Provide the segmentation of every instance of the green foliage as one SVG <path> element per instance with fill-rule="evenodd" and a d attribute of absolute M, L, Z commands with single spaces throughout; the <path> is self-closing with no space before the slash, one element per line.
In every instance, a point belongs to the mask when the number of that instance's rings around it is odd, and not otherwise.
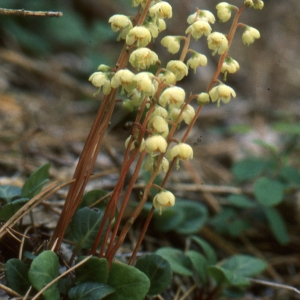
<path fill-rule="evenodd" d="M 110 295 L 115 292 L 115 289 L 105 284 L 101 283 L 90 282 L 86 282 L 73 287 L 69 290 L 68 295 L 71 300 L 93 300 L 108 299 L 110 298 L 105 298 L 109 295 Z"/>
<path fill-rule="evenodd" d="M 49 179 L 49 174 L 50 164 L 48 163 L 43 165 L 34 171 L 29 177 L 24 184 L 23 188 L 8 185 L 0 186 L 0 200 L 4 200 L 7 204 L 0 208 L 0 220 L 5 221 L 9 220 L 16 212 L 32 198 L 41 192 L 44 185 Z"/>
<path fill-rule="evenodd" d="M 171 267 L 167 260 L 163 259 L 161 256 L 154 254 L 149 254 L 137 260 L 135 267 L 141 271 L 146 274 L 150 281 L 150 288 L 147 295 L 156 295 L 160 293 L 166 289 L 170 285 L 172 278 L 172 272 Z"/>
<path fill-rule="evenodd" d="M 12 259 L 8 260 L 5 265 L 5 273 L 7 284 L 7 286 L 21 295 L 25 295 L 31 284 L 30 283 L 28 277 L 28 271 L 29 269 L 27 265 L 22 261 L 18 259 Z"/>
<path fill-rule="evenodd" d="M 198 202 L 185 199 L 176 199 L 176 205 L 172 207 L 164 209 L 162 215 L 156 214 L 154 217 L 154 225 L 157 230 L 163 232 L 174 231 L 180 234 L 193 234 L 199 232 L 206 222 L 208 218 L 208 212 L 206 206 Z"/>
<path fill-rule="evenodd" d="M 48 250 L 41 253 L 33 260 L 28 273 L 29 280 L 33 287 L 39 291 L 56 278 L 59 274 L 59 264 L 57 255 L 53 252 Z M 43 292 L 44 300 L 60 300 L 60 294 L 58 290 L 57 283 L 56 282 Z"/>

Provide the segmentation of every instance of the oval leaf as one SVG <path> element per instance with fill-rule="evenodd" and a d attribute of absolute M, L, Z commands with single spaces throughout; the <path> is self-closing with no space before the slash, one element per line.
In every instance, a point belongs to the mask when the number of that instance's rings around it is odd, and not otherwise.
<path fill-rule="evenodd" d="M 150 286 L 150 282 L 148 278 L 144 273 L 137 269 L 137 268 L 120 263 L 113 262 L 110 270 L 108 279 L 107 284 L 114 288 L 115 288 L 116 292 L 117 298 L 113 298 L 111 299 L 126 300 L 142 300 L 146 295 L 148 291 Z"/>
<path fill-rule="evenodd" d="M 191 276 L 193 275 L 191 262 L 188 257 L 184 255 L 184 254 L 181 250 L 172 248 L 170 247 L 165 247 L 157 250 L 156 253 L 157 254 L 161 256 L 169 262 L 171 266 L 173 272 L 184 276 Z"/>
<path fill-rule="evenodd" d="M 28 273 L 29 280 L 33 287 L 39 291 L 43 288 L 54 279 L 59 276 L 59 264 L 57 255 L 53 251 L 48 250 L 41 253 L 33 260 Z M 60 300 L 60 295 L 57 286 L 57 282 L 56 282 L 43 292 L 44 300 Z"/>
<path fill-rule="evenodd" d="M 217 262 L 217 256 L 214 250 L 210 245 L 210 244 L 206 242 L 206 241 L 201 238 L 197 236 L 192 236 L 191 239 L 199 245 L 202 249 L 204 253 L 208 263 L 211 264 L 216 264 Z"/>
<path fill-rule="evenodd" d="M 93 244 L 95 239 L 101 222 L 103 217 L 103 212 L 99 209 L 90 209 L 87 207 L 78 210 L 73 217 L 68 229 L 68 238 L 77 243 L 77 248 L 90 248 Z"/>
<path fill-rule="evenodd" d="M 7 286 L 21 295 L 25 295 L 31 284 L 30 283 L 28 277 L 28 273 L 29 267 L 22 261 L 18 259 L 9 259 L 5 265 L 5 275 L 7 283 Z"/>
<path fill-rule="evenodd" d="M 71 300 L 98 300 L 102 299 L 115 292 L 115 289 L 105 284 L 101 283 L 86 282 L 81 284 L 74 287 L 69 290 L 68 295 Z"/>
<path fill-rule="evenodd" d="M 196 251 L 192 250 L 188 251 L 187 255 L 190 259 L 192 263 L 193 267 L 193 268 L 198 279 L 202 284 L 205 284 L 207 279 L 207 273 L 206 269 L 208 265 L 207 261 L 204 256 Z"/>
<path fill-rule="evenodd" d="M 106 259 L 102 258 L 100 259 L 96 257 L 92 257 L 82 265 L 77 268 L 76 268 L 75 272 L 76 276 L 76 284 L 87 282 L 105 283 L 107 282 L 108 274 L 108 263 Z M 86 257 L 79 257 L 76 262 L 77 263 L 78 263 Z"/>
<path fill-rule="evenodd" d="M 254 193 L 258 202 L 262 205 L 268 207 L 270 207 L 278 204 L 283 201 L 284 195 L 284 186 L 280 182 L 275 180 L 271 180 L 265 177 L 261 178 L 255 182 L 254 187 Z"/>
<path fill-rule="evenodd" d="M 290 240 L 287 231 L 286 226 L 283 219 L 278 211 L 274 208 L 265 208 L 265 212 L 268 222 L 273 234 L 277 240 L 280 244 L 284 245 L 288 244 Z"/>
<path fill-rule="evenodd" d="M 135 267 L 147 275 L 150 280 L 150 288 L 148 294 L 153 296 L 159 294 L 163 291 L 170 285 L 172 278 L 172 272 L 170 264 L 164 258 L 159 255 L 153 254 L 149 254 L 137 260 Z"/>
<path fill-rule="evenodd" d="M 247 158 L 237 162 L 233 165 L 232 172 L 236 179 L 240 181 L 249 180 L 254 178 L 261 174 L 265 167 L 265 161 L 259 158 Z"/>
<path fill-rule="evenodd" d="M 8 203 L 15 199 L 20 198 L 21 198 L 22 190 L 20 187 L 7 185 L 4 185 L 0 186 L 0 199 L 3 200 L 7 203 Z"/>
<path fill-rule="evenodd" d="M 231 195 L 227 198 L 230 203 L 236 207 L 243 208 L 252 208 L 257 206 L 257 204 L 252 201 L 247 197 L 243 195 Z"/>
<path fill-rule="evenodd" d="M 16 200 L 5 205 L 0 209 L 0 220 L 2 221 L 6 221 L 10 219 L 21 207 L 27 203 L 29 199 L 27 198 L 23 198 Z"/>
<path fill-rule="evenodd" d="M 50 163 L 48 163 L 43 165 L 33 172 L 30 176 L 26 181 L 23 187 L 22 192 L 22 197 L 31 199 L 41 191 L 43 186 L 49 179 L 49 175 Z"/>

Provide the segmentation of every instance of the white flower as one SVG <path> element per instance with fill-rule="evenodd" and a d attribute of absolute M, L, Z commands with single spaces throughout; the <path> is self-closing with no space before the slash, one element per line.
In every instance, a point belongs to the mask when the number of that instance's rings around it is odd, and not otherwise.
<path fill-rule="evenodd" d="M 213 55 L 215 55 L 218 51 L 218 54 L 223 54 L 228 48 L 228 41 L 224 34 L 218 32 L 214 32 L 210 34 L 207 39 L 208 41 L 208 48 L 212 50 L 214 50 Z"/>
<path fill-rule="evenodd" d="M 114 32 L 120 31 L 120 33 L 117 39 L 117 40 L 124 39 L 125 39 L 127 34 L 132 27 L 133 27 L 130 18 L 124 15 L 122 15 L 116 14 L 118 15 L 114 15 L 109 19 L 109 23 L 111 23 L 111 27 Z"/>
<path fill-rule="evenodd" d="M 134 76 L 133 83 L 134 81 L 136 90 L 140 92 L 144 95 L 153 96 L 155 93 L 157 88 L 156 81 L 152 81 L 153 74 L 152 74 L 148 72 L 140 72 Z"/>
<path fill-rule="evenodd" d="M 207 64 L 207 59 L 205 55 L 195 52 L 194 52 L 191 58 L 188 59 L 187 64 L 188 67 L 194 69 L 194 72 L 196 72 L 196 68 L 200 66 L 206 66 Z"/>
<path fill-rule="evenodd" d="M 159 74 L 158 77 L 159 79 L 167 84 L 174 85 L 176 82 L 176 77 L 174 73 L 168 70 L 164 71 L 164 72 Z"/>
<path fill-rule="evenodd" d="M 208 22 L 212 24 L 216 23 L 215 22 L 215 18 L 213 14 L 209 11 L 205 10 L 201 10 L 197 12 L 194 12 L 196 13 L 190 15 L 187 19 L 187 23 L 190 24 L 191 24 L 199 20 Z"/>
<path fill-rule="evenodd" d="M 248 46 L 254 42 L 256 38 L 257 39 L 260 38 L 260 34 L 258 30 L 254 28 L 249 26 L 245 26 L 245 29 L 242 36 L 242 40 L 244 44 Z"/>
<path fill-rule="evenodd" d="M 221 2 L 216 6 L 217 12 L 217 14 L 221 22 L 227 22 L 230 18 L 231 16 L 232 6 L 226 2 Z"/>
<path fill-rule="evenodd" d="M 173 60 L 169 61 L 166 67 L 166 69 L 170 71 L 175 74 L 177 82 L 178 81 L 179 81 L 185 76 L 188 74 L 188 68 L 182 61 L 178 60 Z"/>
<path fill-rule="evenodd" d="M 100 89 L 103 87 L 103 92 L 106 96 L 107 95 L 109 94 L 111 90 L 111 86 L 110 81 L 105 73 L 101 72 L 95 72 L 89 77 L 89 81 L 96 87 Z"/>
<path fill-rule="evenodd" d="M 161 44 L 169 50 L 167 51 L 173 54 L 177 53 L 180 49 L 180 37 L 176 36 L 166 36 L 161 40 Z"/>
<path fill-rule="evenodd" d="M 209 95 L 213 103 L 217 101 L 217 105 L 219 108 L 220 104 L 220 100 L 221 101 L 226 104 L 227 103 L 231 100 L 231 96 L 235 98 L 236 96 L 236 94 L 234 90 L 230 87 L 224 84 L 221 84 L 215 87 L 210 90 Z"/>
<path fill-rule="evenodd" d="M 182 160 L 188 160 L 193 158 L 193 150 L 190 145 L 189 145 L 185 143 L 179 143 L 173 147 L 167 152 L 166 156 L 169 161 L 172 161 L 175 157 Z"/>
<path fill-rule="evenodd" d="M 146 159 L 143 166 L 144 171 L 149 171 L 152 175 L 156 167 L 157 161 L 157 156 L 149 155 Z M 168 171 L 169 167 L 169 162 L 164 156 L 159 167 L 158 172 L 157 170 L 157 175 L 158 175 L 163 171 L 166 173 Z"/>
<path fill-rule="evenodd" d="M 156 53 L 147 48 L 139 48 L 132 52 L 130 56 L 129 61 L 133 67 L 137 68 L 138 69 L 145 69 L 158 62 L 158 57 Z"/>
<path fill-rule="evenodd" d="M 182 88 L 175 86 L 167 88 L 161 93 L 161 94 L 158 101 L 160 105 L 164 107 L 168 104 L 173 106 L 176 107 L 180 107 L 183 103 L 185 99 L 185 92 Z"/>
<path fill-rule="evenodd" d="M 130 150 L 132 150 L 136 148 L 137 147 L 139 147 L 139 151 L 142 152 L 145 148 L 145 141 L 143 137 L 141 144 L 139 145 L 137 140 L 133 140 L 132 144 L 131 142 Z M 126 139 L 125 143 L 125 147 L 126 149 L 132 136 L 131 135 Z"/>
<path fill-rule="evenodd" d="M 135 26 L 134 28 L 130 29 L 126 37 L 126 44 L 129 45 L 133 45 L 136 41 L 137 47 L 145 47 L 151 40 L 151 34 L 149 30 L 146 27 L 142 26 Z"/>
<path fill-rule="evenodd" d="M 221 72 L 223 73 L 227 72 L 230 73 L 234 73 L 238 71 L 240 67 L 237 61 L 233 59 L 230 57 L 226 57 L 222 65 Z"/>
<path fill-rule="evenodd" d="M 133 81 L 135 74 L 130 71 L 126 69 L 122 69 L 118 71 L 117 71 L 111 80 L 111 84 L 112 88 L 118 88 L 120 85 L 128 91 L 132 89 L 133 87 L 132 88 Z"/>
<path fill-rule="evenodd" d="M 210 98 L 208 93 L 205 93 L 203 92 L 199 94 L 197 98 L 197 103 L 202 106 L 206 105 L 210 102 Z"/>
<path fill-rule="evenodd" d="M 212 28 L 211 27 L 207 21 L 198 20 L 188 27 L 185 33 L 187 34 L 191 32 L 191 34 L 195 40 L 197 40 L 202 37 L 202 35 L 208 36 L 211 32 Z"/>
<path fill-rule="evenodd" d="M 163 209 L 170 207 L 175 205 L 175 197 L 171 192 L 167 191 L 161 191 L 154 197 L 153 202 L 153 206 L 158 209 L 159 209 L 159 214 L 161 215 Z"/>
<path fill-rule="evenodd" d="M 152 18 L 155 14 L 156 15 L 160 18 L 171 18 L 172 16 L 172 6 L 168 3 L 164 1 L 160 1 L 152 6 L 149 10 L 149 14 Z"/>
<path fill-rule="evenodd" d="M 169 133 L 169 128 L 168 124 L 164 118 L 158 115 L 153 117 L 149 120 L 147 127 L 153 131 L 154 133 L 159 134 L 163 137 L 165 138 Z"/>
<path fill-rule="evenodd" d="M 156 152 L 165 153 L 168 145 L 166 140 L 160 135 L 155 135 L 148 137 L 145 142 L 145 148 L 147 152 L 148 153 L 154 153 Z"/>

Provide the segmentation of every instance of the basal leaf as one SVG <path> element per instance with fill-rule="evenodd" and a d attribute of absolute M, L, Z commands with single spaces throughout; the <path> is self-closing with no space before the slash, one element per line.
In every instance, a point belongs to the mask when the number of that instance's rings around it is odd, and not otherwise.
<path fill-rule="evenodd" d="M 22 197 L 31 199 L 41 191 L 43 186 L 49 179 L 49 175 L 50 163 L 48 163 L 43 165 L 33 172 L 30 176 L 26 181 L 23 187 L 22 192 Z"/>
<path fill-rule="evenodd" d="M 148 277 L 142 272 L 136 268 L 122 263 L 113 262 L 110 270 L 108 279 L 107 284 L 115 289 L 117 297 L 113 297 L 109 296 L 108 299 L 129 300 L 141 300 L 145 297 L 149 290 L 150 286 L 150 282 Z"/>
<path fill-rule="evenodd" d="M 18 259 L 13 258 L 13 259 L 8 260 L 5 265 L 5 279 L 6 277 L 7 286 L 21 295 L 25 295 L 31 284 L 30 283 L 28 277 L 28 273 L 29 267 L 22 261 Z"/>
<path fill-rule="evenodd" d="M 4 200 L 6 203 L 10 203 L 12 200 L 16 199 L 21 198 L 22 190 L 21 188 L 17 186 L 3 185 L 1 186 L 0 187 L 0 200 Z"/>
<path fill-rule="evenodd" d="M 230 203 L 236 207 L 243 208 L 252 208 L 258 205 L 252 201 L 247 197 L 243 195 L 231 195 L 227 198 Z"/>
<path fill-rule="evenodd" d="M 171 267 L 167 260 L 160 256 L 156 254 L 149 254 L 137 260 L 135 267 L 147 275 L 150 280 L 150 288 L 148 294 L 153 296 L 158 294 L 165 290 L 170 284 L 172 279 L 172 272 Z"/>
<path fill-rule="evenodd" d="M 249 180 L 254 178 L 261 174 L 265 167 L 265 161 L 259 158 L 247 158 L 236 162 L 233 166 L 232 171 L 236 179 L 240 181 Z"/>
<path fill-rule="evenodd" d="M 210 246 L 210 244 L 206 242 L 206 241 L 201 238 L 197 236 L 191 236 L 191 239 L 199 245 L 202 249 L 205 256 L 207 260 L 208 264 L 216 264 L 217 262 L 217 256 L 214 249 Z"/>
<path fill-rule="evenodd" d="M 76 276 L 76 284 L 87 282 L 105 283 L 107 282 L 108 274 L 108 264 L 107 260 L 103 258 L 92 257 L 82 265 L 77 268 L 76 268 L 75 272 Z M 78 263 L 86 257 L 79 257 L 76 262 L 77 263 Z"/>
<path fill-rule="evenodd" d="M 283 219 L 277 209 L 270 207 L 264 209 L 268 222 L 273 234 L 277 240 L 280 244 L 284 245 L 288 244 L 290 240 L 286 227 L 285 223 Z"/>
<path fill-rule="evenodd" d="M 98 189 L 94 190 L 92 190 L 86 193 L 83 197 L 79 207 L 80 208 L 87 206 L 88 207 L 94 203 L 98 200 L 104 197 L 107 193 L 106 191 Z M 107 201 L 102 201 L 102 202 L 96 205 L 95 207 L 99 208 L 102 210 L 103 206 L 106 207 L 107 203 Z M 106 203 L 103 203 L 104 202 Z"/>
<path fill-rule="evenodd" d="M 71 288 L 68 293 L 69 299 L 74 300 L 93 300 L 108 299 L 107 296 L 115 292 L 115 289 L 103 283 L 87 282 L 83 283 Z"/>
<path fill-rule="evenodd" d="M 196 251 L 192 250 L 191 250 L 187 252 L 187 256 L 188 256 L 192 263 L 195 274 L 200 282 L 203 284 L 205 284 L 207 279 L 207 273 L 206 269 L 208 265 L 206 258 L 203 255 Z"/>
<path fill-rule="evenodd" d="M 93 244 L 95 239 L 101 222 L 103 217 L 103 212 L 99 209 L 94 208 L 90 210 L 87 206 L 83 208 L 78 210 L 73 217 L 68 229 L 68 238 L 77 243 L 79 248 L 90 248 Z"/>
<path fill-rule="evenodd" d="M 22 198 L 17 200 L 16 200 L 5 205 L 1 208 L 0 209 L 0 220 L 2 221 L 6 221 L 10 219 L 21 207 L 27 203 L 29 199 L 27 198 Z"/>
<path fill-rule="evenodd" d="M 184 276 L 191 276 L 193 275 L 191 262 L 188 257 L 184 255 L 184 254 L 181 250 L 172 248 L 170 247 L 164 247 L 157 250 L 156 253 L 157 254 L 161 256 L 169 262 L 171 266 L 173 272 Z"/>
<path fill-rule="evenodd" d="M 270 207 L 278 204 L 283 201 L 284 195 L 284 185 L 278 181 L 274 180 L 271 180 L 265 177 L 264 177 L 257 180 L 254 185 L 254 193 L 258 202 L 262 205 L 266 207 Z"/>
<path fill-rule="evenodd" d="M 59 276 L 59 264 L 57 255 L 53 251 L 47 250 L 38 255 L 32 262 L 29 270 L 28 277 L 29 275 L 29 280 L 33 287 L 39 291 L 43 288 L 54 279 Z M 44 300 L 60 300 L 60 294 L 57 287 L 57 282 L 56 282 L 43 292 Z"/>

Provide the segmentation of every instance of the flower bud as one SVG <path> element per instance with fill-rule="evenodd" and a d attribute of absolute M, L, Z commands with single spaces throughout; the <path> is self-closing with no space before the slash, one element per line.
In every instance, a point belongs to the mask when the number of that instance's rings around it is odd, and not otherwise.
<path fill-rule="evenodd" d="M 191 34 L 196 41 L 200 38 L 201 38 L 203 34 L 206 36 L 208 36 L 211 32 L 212 28 L 211 27 L 207 21 L 198 20 L 188 27 L 185 33 L 187 34 L 191 32 Z"/>
<path fill-rule="evenodd" d="M 130 56 L 129 61 L 133 67 L 137 68 L 138 69 L 145 69 L 158 62 L 158 57 L 156 53 L 147 48 L 139 48 L 132 52 Z"/>
<path fill-rule="evenodd" d="M 216 7 L 217 11 L 217 15 L 221 22 L 227 22 L 230 18 L 231 17 L 232 5 L 231 5 L 226 2 L 220 2 Z"/>
<path fill-rule="evenodd" d="M 176 80 L 179 81 L 185 76 L 187 76 L 188 72 L 188 68 L 187 67 L 182 61 L 178 60 L 172 60 L 170 61 L 169 61 L 166 67 L 166 69 L 174 73 L 176 77 Z"/>
<path fill-rule="evenodd" d="M 104 64 L 100 64 L 97 69 L 98 71 L 105 72 L 109 72 L 111 69 L 112 68 Z"/>
<path fill-rule="evenodd" d="M 168 145 L 166 140 L 160 135 L 154 135 L 149 137 L 148 137 L 145 142 L 145 148 L 147 152 L 151 154 L 156 152 L 165 153 Z"/>
<path fill-rule="evenodd" d="M 161 40 L 161 44 L 169 50 L 167 51 L 173 54 L 177 53 L 180 49 L 180 37 L 176 36 L 166 36 Z"/>
<path fill-rule="evenodd" d="M 211 89 L 209 93 L 212 102 L 216 102 L 217 100 L 217 107 L 221 106 L 220 105 L 220 101 L 221 101 L 226 104 L 227 103 L 231 100 L 231 96 L 235 98 L 236 96 L 236 94 L 234 90 L 230 87 L 224 84 L 221 84 Z"/>
<path fill-rule="evenodd" d="M 130 150 L 132 150 L 136 148 L 137 147 L 139 147 L 139 151 L 142 152 L 145 148 L 145 142 L 144 138 L 143 138 L 140 145 L 139 144 L 137 140 L 133 140 L 133 141 L 130 146 Z M 131 135 L 126 139 L 125 144 L 125 148 L 127 148 L 130 140 L 132 136 Z"/>
<path fill-rule="evenodd" d="M 168 208 L 166 207 L 171 207 L 175 205 L 175 197 L 171 192 L 167 191 L 160 191 L 153 199 L 153 206 L 158 209 L 159 209 L 159 214 L 161 215 L 163 209 Z"/>
<path fill-rule="evenodd" d="M 153 74 L 152 74 L 148 72 L 141 72 L 135 75 L 133 80 L 135 84 L 136 89 L 144 95 L 153 96 L 155 93 L 157 89 L 157 83 L 156 81 L 152 81 Z"/>
<path fill-rule="evenodd" d="M 137 47 L 145 47 L 151 40 L 151 34 L 149 30 L 146 27 L 142 26 L 135 26 L 134 28 L 130 29 L 126 37 L 126 44 L 128 45 L 132 45 L 136 42 Z"/>
<path fill-rule="evenodd" d="M 245 7 L 251 8 L 252 6 L 253 8 L 253 1 L 251 0 L 245 0 L 244 3 Z"/>
<path fill-rule="evenodd" d="M 172 87 L 166 88 L 161 94 L 158 101 L 161 106 L 166 107 L 167 104 L 171 105 L 175 107 L 181 107 L 185 99 L 185 92 L 182 88 L 175 86 Z"/>
<path fill-rule="evenodd" d="M 187 64 L 188 67 L 194 69 L 195 74 L 196 72 L 196 68 L 200 66 L 206 66 L 207 64 L 207 60 L 206 56 L 196 52 L 195 51 L 190 59 L 188 59 Z"/>
<path fill-rule="evenodd" d="M 188 104 L 184 109 L 182 113 L 182 117 L 184 121 L 187 125 L 189 125 L 193 119 L 195 115 L 195 111 L 193 107 L 192 106 Z"/>
<path fill-rule="evenodd" d="M 164 1 L 162 1 L 155 4 L 151 7 L 150 7 L 149 11 L 149 15 L 152 17 L 156 15 L 159 17 L 157 18 L 171 18 L 172 16 L 172 6 L 168 3 Z"/>
<path fill-rule="evenodd" d="M 238 71 L 240 67 L 237 61 L 228 56 L 227 56 L 224 61 L 222 65 L 221 72 L 224 73 L 226 72 L 230 73 L 234 73 Z"/>
<path fill-rule="evenodd" d="M 114 15 L 109 19 L 109 23 L 111 23 L 111 27 L 114 32 L 120 31 L 120 33 L 117 39 L 118 40 L 127 38 L 126 37 L 126 36 L 131 28 L 133 27 L 130 18 L 124 15 L 122 15 L 116 14 L 118 15 Z"/>
<path fill-rule="evenodd" d="M 159 18 L 157 22 L 158 22 L 158 31 L 161 32 L 165 30 L 166 30 L 166 24 L 164 20 L 160 18 Z"/>
<path fill-rule="evenodd" d="M 245 26 L 245 29 L 242 36 L 242 40 L 244 44 L 248 46 L 254 42 L 254 40 L 260 38 L 260 34 L 258 30 L 254 28 L 249 26 Z"/>
<path fill-rule="evenodd" d="M 169 129 L 168 124 L 164 118 L 160 116 L 153 116 L 149 121 L 147 127 L 153 131 L 154 133 L 159 134 L 163 137 L 165 138 L 169 133 Z"/>
<path fill-rule="evenodd" d="M 132 6 L 135 7 L 139 5 L 143 5 L 141 6 L 146 5 L 144 4 L 148 1 L 146 0 L 132 0 Z"/>
<path fill-rule="evenodd" d="M 253 0 L 253 8 L 257 10 L 257 9 L 261 10 L 264 6 L 264 2 L 260 0 Z"/>
<path fill-rule="evenodd" d="M 169 118 L 168 117 L 168 111 L 166 109 L 159 105 L 156 105 L 155 109 L 154 110 L 151 115 L 150 119 L 154 117 L 155 116 L 159 116 L 165 119 Z"/>
<path fill-rule="evenodd" d="M 190 145 L 189 145 L 185 143 L 179 143 L 173 147 L 167 152 L 166 156 L 169 161 L 172 161 L 175 157 L 182 160 L 188 160 L 193 158 L 193 150 Z"/>
<path fill-rule="evenodd" d="M 100 89 L 103 87 L 103 92 L 106 96 L 107 95 L 110 93 L 111 89 L 111 85 L 110 81 L 105 73 L 101 72 L 95 72 L 89 77 L 89 81 L 96 87 Z"/>
<path fill-rule="evenodd" d="M 213 55 L 215 55 L 218 51 L 218 54 L 223 54 L 228 48 L 228 41 L 224 34 L 218 32 L 214 32 L 210 34 L 207 39 L 208 41 L 208 48 L 212 50 L 214 50 Z"/>
<path fill-rule="evenodd" d="M 210 101 L 210 98 L 208 93 L 200 93 L 197 98 L 197 103 L 202 106 L 203 106 L 207 105 Z"/>

